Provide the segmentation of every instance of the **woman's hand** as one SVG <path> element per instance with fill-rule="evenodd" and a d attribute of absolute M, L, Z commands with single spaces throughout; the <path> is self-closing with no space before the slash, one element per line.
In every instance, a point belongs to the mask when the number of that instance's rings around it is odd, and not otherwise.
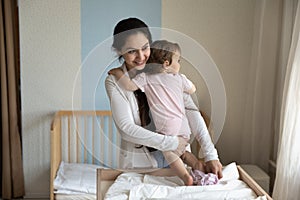
<path fill-rule="evenodd" d="M 206 173 L 212 173 L 218 176 L 219 180 L 220 179 L 223 177 L 222 170 L 222 165 L 219 160 L 210 160 L 212 161 L 207 161 L 205 164 Z"/>

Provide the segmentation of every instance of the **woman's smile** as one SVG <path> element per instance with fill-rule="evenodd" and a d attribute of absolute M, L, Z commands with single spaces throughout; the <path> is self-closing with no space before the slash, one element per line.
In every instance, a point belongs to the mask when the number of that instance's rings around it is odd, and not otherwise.
<path fill-rule="evenodd" d="M 126 66 L 128 71 L 134 69 L 138 70 L 142 70 L 145 66 L 150 54 L 150 46 L 149 41 L 145 36 L 143 33 L 138 33 L 128 37 L 126 42 L 121 53 L 125 61 Z"/>

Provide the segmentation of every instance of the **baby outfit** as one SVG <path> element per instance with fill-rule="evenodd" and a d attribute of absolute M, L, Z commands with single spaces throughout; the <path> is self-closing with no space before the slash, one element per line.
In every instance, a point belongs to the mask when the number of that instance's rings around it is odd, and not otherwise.
<path fill-rule="evenodd" d="M 194 181 L 193 184 L 196 185 L 204 186 L 205 185 L 214 185 L 218 183 L 218 179 L 217 175 L 216 175 L 212 173 L 205 174 L 205 173 L 199 170 L 191 170 L 191 176 L 192 176 Z"/>

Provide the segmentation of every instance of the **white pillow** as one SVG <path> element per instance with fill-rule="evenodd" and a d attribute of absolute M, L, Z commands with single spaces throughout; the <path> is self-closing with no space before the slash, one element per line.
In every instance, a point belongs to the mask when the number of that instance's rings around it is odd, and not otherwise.
<path fill-rule="evenodd" d="M 57 175 L 54 181 L 54 192 L 62 194 L 62 193 L 75 194 L 83 193 L 96 194 L 96 174 L 97 168 L 105 168 L 103 167 L 98 165 L 79 163 L 66 163 L 62 161 L 58 170 Z"/>

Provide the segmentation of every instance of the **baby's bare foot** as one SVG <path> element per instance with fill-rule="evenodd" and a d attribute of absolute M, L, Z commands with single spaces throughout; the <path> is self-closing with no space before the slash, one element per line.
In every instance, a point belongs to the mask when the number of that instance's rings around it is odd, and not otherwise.
<path fill-rule="evenodd" d="M 186 186 L 192 186 L 193 184 L 193 179 L 191 175 L 187 174 L 186 173 L 183 177 L 183 180 Z"/>

